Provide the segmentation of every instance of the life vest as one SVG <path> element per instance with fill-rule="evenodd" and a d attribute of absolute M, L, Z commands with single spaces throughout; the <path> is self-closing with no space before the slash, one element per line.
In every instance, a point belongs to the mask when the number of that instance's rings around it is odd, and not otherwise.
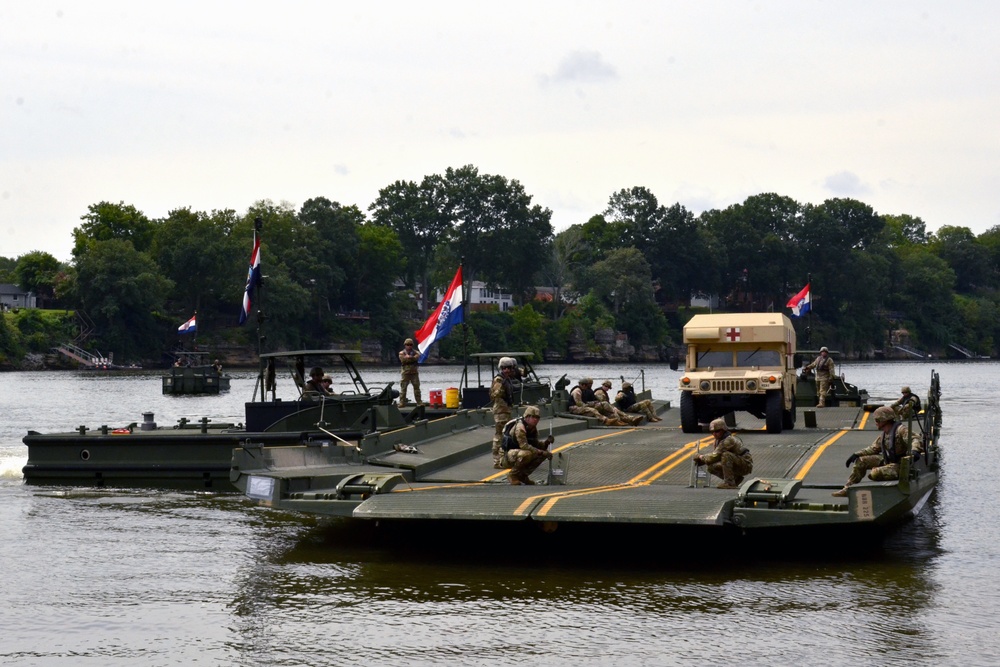
<path fill-rule="evenodd" d="M 580 388 L 581 394 L 581 399 L 584 403 L 597 402 L 597 398 L 593 390 L 589 388 L 585 388 L 580 385 L 576 385 L 570 394 Z"/>
<path fill-rule="evenodd" d="M 902 424 L 896 421 L 888 434 L 883 434 L 880 445 L 884 464 L 891 464 L 898 463 L 900 459 L 900 455 L 896 452 L 896 439 L 897 433 Z"/>
<path fill-rule="evenodd" d="M 500 381 L 502 389 L 502 397 L 508 406 L 514 406 L 514 397 L 513 386 L 510 380 L 501 374 L 494 378 L 494 384 L 498 381 Z"/>
<path fill-rule="evenodd" d="M 621 410 L 625 411 L 637 402 L 634 389 L 630 389 L 626 390 L 621 390 L 622 398 L 615 401 L 615 405 Z"/>
<path fill-rule="evenodd" d="M 903 402 L 900 407 L 904 407 L 908 404 L 912 404 L 913 412 L 914 415 L 918 414 L 921 410 L 921 402 L 919 396 L 911 393 Z"/>
<path fill-rule="evenodd" d="M 519 449 L 520 447 L 513 434 L 513 430 L 517 423 L 522 421 L 521 417 L 511 420 L 506 423 L 503 428 L 503 433 L 501 445 L 504 453 L 505 453 L 513 449 Z"/>

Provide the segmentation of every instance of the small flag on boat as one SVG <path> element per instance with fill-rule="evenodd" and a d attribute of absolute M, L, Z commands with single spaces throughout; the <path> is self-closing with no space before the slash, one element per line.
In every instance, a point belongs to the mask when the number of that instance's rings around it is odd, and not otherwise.
<path fill-rule="evenodd" d="M 807 284 L 802 290 L 789 300 L 787 307 L 791 308 L 793 317 L 800 317 L 811 311 L 811 301 L 810 284 Z"/>
<path fill-rule="evenodd" d="M 247 281 L 239 321 L 240 325 L 244 324 L 249 317 L 252 303 L 253 290 L 260 280 L 261 271 L 260 266 L 260 241 L 259 236 L 255 235 L 253 248 L 250 260 Z"/>
<path fill-rule="evenodd" d="M 453 326 L 464 321 L 463 306 L 463 284 L 462 269 L 460 265 L 442 301 L 420 330 L 414 333 L 420 355 L 417 363 L 422 363 L 426 358 L 433 343 L 447 335 Z"/>
<path fill-rule="evenodd" d="M 196 314 L 187 321 L 178 327 L 178 334 L 196 333 Z"/>

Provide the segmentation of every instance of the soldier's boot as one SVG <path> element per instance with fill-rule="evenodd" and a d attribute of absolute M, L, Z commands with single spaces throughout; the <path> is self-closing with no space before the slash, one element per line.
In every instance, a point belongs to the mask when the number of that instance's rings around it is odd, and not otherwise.
<path fill-rule="evenodd" d="M 848 487 L 844 486 L 841 490 L 836 491 L 831 494 L 834 497 L 846 497 L 848 494 Z"/>
<path fill-rule="evenodd" d="M 516 471 L 512 469 L 508 473 L 508 478 L 511 485 L 521 485 L 522 483 L 519 476 Z"/>
<path fill-rule="evenodd" d="M 716 486 L 719 489 L 736 489 L 740 488 L 736 485 L 728 482 L 724 482 Z"/>
<path fill-rule="evenodd" d="M 629 424 L 632 426 L 637 426 L 641 424 L 643 419 L 643 415 L 636 415 L 628 417 Z"/>
<path fill-rule="evenodd" d="M 422 405 L 422 401 L 421 394 L 419 390 L 415 390 L 414 392 L 414 396 L 416 405 Z"/>

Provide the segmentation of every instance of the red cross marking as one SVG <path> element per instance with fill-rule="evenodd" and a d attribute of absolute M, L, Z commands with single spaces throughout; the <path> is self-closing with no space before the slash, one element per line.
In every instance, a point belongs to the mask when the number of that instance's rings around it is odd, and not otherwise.
<path fill-rule="evenodd" d="M 730 328 L 725 331 L 725 336 L 729 341 L 733 342 L 740 341 L 740 328 Z"/>

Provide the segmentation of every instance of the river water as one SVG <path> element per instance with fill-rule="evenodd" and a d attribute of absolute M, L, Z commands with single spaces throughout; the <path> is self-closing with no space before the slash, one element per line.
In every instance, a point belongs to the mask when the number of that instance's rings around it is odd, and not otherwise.
<path fill-rule="evenodd" d="M 1000 564 L 993 434 L 997 425 L 993 389 L 1000 385 L 1000 364 L 987 362 L 849 364 L 844 370 L 848 381 L 869 389 L 873 402 L 894 399 L 903 383 L 925 396 L 932 368 L 940 371 L 942 387 L 944 470 L 940 485 L 923 513 L 859 555 L 849 543 L 819 553 L 808 544 L 764 555 L 730 545 L 727 553 L 705 553 L 710 544 L 649 541 L 619 545 L 621 557 L 594 559 L 584 552 L 540 559 L 531 545 L 501 540 L 470 550 L 459 532 L 430 550 L 383 544 L 340 522 L 258 508 L 237 495 L 136 490 L 123 491 L 24 486 L 19 472 L 27 457 L 21 439 L 28 429 L 55 431 L 141 421 L 141 412 L 152 411 L 160 425 L 185 417 L 242 422 L 242 403 L 252 395 L 253 375 L 235 372 L 232 391 L 215 397 L 162 397 L 157 373 L 103 375 L 85 372 L 0 373 L 0 665 L 551 665 L 582 666 L 780 664 L 833 665 L 995 665 L 1000 659 L 998 568 Z M 677 406 L 677 374 L 664 366 L 621 368 L 548 365 L 539 368 L 540 375 L 637 380 Z M 457 385 L 460 369 L 427 367 L 421 371 L 424 392 Z M 363 370 L 370 385 L 397 379 L 393 369 Z"/>

